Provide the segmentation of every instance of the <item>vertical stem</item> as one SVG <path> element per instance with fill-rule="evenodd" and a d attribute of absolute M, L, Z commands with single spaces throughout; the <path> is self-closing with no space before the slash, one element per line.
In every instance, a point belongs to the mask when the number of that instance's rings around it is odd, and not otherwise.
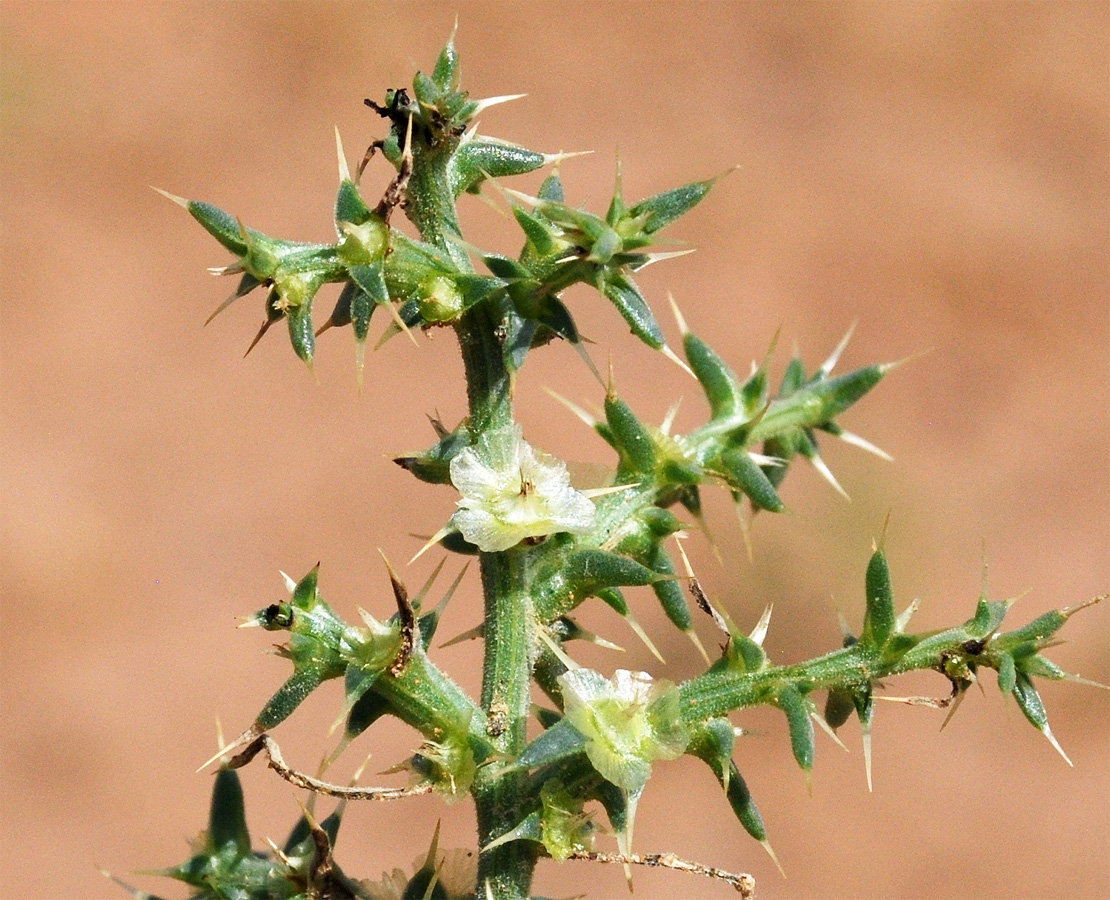
<path fill-rule="evenodd" d="M 499 553 L 481 553 L 480 561 L 485 613 L 484 626 L 485 649 L 482 698 L 490 738 L 507 759 L 517 756 L 524 749 L 530 697 L 532 609 L 528 586 L 528 548 L 520 547 Z M 464 314 L 456 326 L 466 376 L 471 434 L 513 425 L 511 379 L 504 362 L 498 331 L 501 318 L 497 307 L 481 303 Z M 465 271 L 471 268 L 465 252 L 456 238 L 460 230 L 446 172 L 447 155 L 424 152 L 415 162 L 406 211 L 425 239 L 437 245 Z M 522 773 L 502 774 L 503 764 L 494 762 L 480 768 L 472 789 L 477 815 L 480 847 L 514 827 L 522 817 Z M 532 842 L 513 841 L 480 856 L 477 893 L 484 898 L 487 882 L 495 900 L 527 900 L 538 853 Z"/>
<path fill-rule="evenodd" d="M 532 634 L 531 596 L 528 592 L 528 548 L 521 546 L 499 553 L 481 553 L 480 565 L 485 601 L 482 705 L 487 715 L 489 734 L 499 750 L 511 759 L 523 750 L 526 740 L 526 721 L 529 708 Z M 457 327 L 466 372 L 472 432 L 510 425 L 513 421 L 509 375 L 505 368 L 496 330 L 496 312 L 482 304 L 467 313 Z M 521 802 L 523 773 L 502 774 L 503 766 L 495 762 L 480 769 L 473 790 L 477 813 L 480 847 L 514 827 L 524 815 Z M 514 841 L 482 854 L 479 863 L 479 896 L 488 880 L 493 896 L 501 900 L 527 898 L 537 855 L 532 842 Z"/>
<path fill-rule="evenodd" d="M 524 749 L 526 738 L 525 728 L 530 698 L 531 607 L 526 587 L 527 549 L 517 548 L 500 554 L 481 554 L 481 568 L 486 597 L 485 610 L 485 653 L 483 677 L 482 705 L 487 713 L 489 734 L 501 751 L 511 759 Z M 522 805 L 524 772 L 504 773 L 496 762 L 479 770 L 473 791 L 477 809 L 480 846 L 484 845 L 516 826 L 525 814 Z M 481 855 L 479 863 L 479 896 L 487 879 L 496 898 L 527 898 L 537 857 L 534 843 L 516 840 Z"/>

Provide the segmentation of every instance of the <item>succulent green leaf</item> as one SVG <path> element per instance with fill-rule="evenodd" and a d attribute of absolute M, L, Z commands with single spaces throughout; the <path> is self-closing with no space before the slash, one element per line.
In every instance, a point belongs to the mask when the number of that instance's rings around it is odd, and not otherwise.
<path fill-rule="evenodd" d="M 554 297 L 548 295 L 544 300 L 544 304 L 537 321 L 552 333 L 574 345 L 580 344 L 581 337 L 576 324 L 569 310 L 561 301 Z M 537 342 L 533 340 L 533 347 L 538 346 Z"/>
<path fill-rule="evenodd" d="M 431 77 L 439 89 L 445 93 L 452 91 L 457 87 L 458 54 L 453 40 L 449 40 L 440 53 Z"/>
<path fill-rule="evenodd" d="M 834 688 L 829 690 L 824 710 L 824 717 L 829 726 L 835 730 L 845 723 L 856 708 L 852 690 Z"/>
<path fill-rule="evenodd" d="M 558 173 L 553 173 L 544 180 L 538 193 L 538 197 L 542 200 L 555 203 L 563 203 L 565 199 L 564 189 Z"/>
<path fill-rule="evenodd" d="M 223 246 L 234 254 L 241 257 L 247 255 L 248 247 L 238 220 L 233 216 L 212 204 L 200 201 L 188 201 L 186 208 L 198 223 Z"/>
<path fill-rule="evenodd" d="M 354 281 L 348 280 L 344 285 L 325 327 L 343 327 L 352 323 L 353 317 L 353 307 L 354 299 L 357 294 L 365 295 Z"/>
<path fill-rule="evenodd" d="M 1017 672 L 1012 693 L 1020 709 L 1031 724 L 1039 731 L 1044 732 L 1048 727 L 1047 714 L 1042 700 L 1031 679 L 1024 672 Z"/>
<path fill-rule="evenodd" d="M 658 540 L 682 530 L 686 526 L 678 517 L 668 510 L 655 506 L 649 506 L 641 510 L 637 515 L 637 519 L 647 525 L 653 537 Z"/>
<path fill-rule="evenodd" d="M 888 366 L 874 365 L 831 379 L 822 379 L 806 385 L 794 392 L 773 401 L 763 418 L 750 429 L 749 440 L 754 443 L 775 437 L 792 428 L 809 428 L 824 424 L 848 408 L 881 381 L 887 370 Z"/>
<path fill-rule="evenodd" d="M 524 232 L 531 249 L 538 257 L 547 257 L 558 251 L 560 247 L 556 240 L 556 233 L 551 225 L 545 220 L 538 216 L 531 213 L 521 206 L 513 206 L 513 214 L 521 228 Z"/>
<path fill-rule="evenodd" d="M 776 697 L 776 704 L 783 712 L 787 719 L 792 749 L 798 765 L 807 772 L 812 769 L 815 747 L 813 724 L 809 712 L 809 707 L 806 701 L 795 687 L 788 685 L 780 689 Z"/>
<path fill-rule="evenodd" d="M 541 153 L 503 142 L 478 137 L 461 144 L 451 160 L 450 176 L 452 188 L 456 197 L 465 192 L 475 192 L 487 177 L 508 177 L 527 173 L 542 167 L 547 161 L 547 157 Z"/>
<path fill-rule="evenodd" d="M 896 630 L 896 617 L 891 583 L 888 565 L 882 549 L 876 549 L 869 562 L 865 579 L 866 599 L 866 610 L 863 630 L 860 641 L 875 648 L 882 648 Z"/>
<path fill-rule="evenodd" d="M 654 316 L 635 283 L 624 274 L 616 274 L 605 279 L 602 284 L 602 292 L 614 305 L 630 327 L 632 333 L 654 349 L 661 349 L 664 344 L 664 336 Z"/>
<path fill-rule="evenodd" d="M 683 591 L 678 582 L 674 580 L 658 580 L 652 583 L 652 588 L 660 602 L 665 613 L 672 623 L 683 632 L 690 632 L 693 627 L 691 613 Z M 663 548 L 657 545 L 646 564 L 656 572 L 663 575 L 675 575 L 674 563 Z"/>
<path fill-rule="evenodd" d="M 236 772 L 222 767 L 216 774 L 211 801 L 208 831 L 208 843 L 211 849 L 219 851 L 229 844 L 233 845 L 238 856 L 245 856 L 251 852 L 250 838 L 245 816 L 245 806 L 241 782 Z"/>
<path fill-rule="evenodd" d="M 252 291 L 257 287 L 264 283 L 249 273 L 244 273 L 240 280 L 235 293 L 236 298 L 244 296 Z"/>
<path fill-rule="evenodd" d="M 658 577 L 653 570 L 626 556 L 597 549 L 583 549 L 561 559 L 556 567 L 546 570 L 540 582 L 543 586 L 535 591 L 536 613 L 542 621 L 550 622 L 574 608 L 586 598 L 597 595 L 605 589 L 623 585 L 640 586 L 654 583 Z"/>
<path fill-rule="evenodd" d="M 765 842 L 767 838 L 765 826 L 761 815 L 744 780 L 735 764 L 730 761 L 726 793 L 727 799 L 735 815 L 746 832 L 756 841 Z"/>
<path fill-rule="evenodd" d="M 615 254 L 622 250 L 623 240 L 621 235 L 611 228 L 606 228 L 601 231 L 591 245 L 587 260 L 602 265 L 609 263 Z"/>
<path fill-rule="evenodd" d="M 778 397 L 786 397 L 800 390 L 805 384 L 807 379 L 804 365 L 799 357 L 793 356 L 784 371 Z"/>
<path fill-rule="evenodd" d="M 731 415 L 744 408 L 739 380 L 729 366 L 700 338 L 688 330 L 683 337 L 683 347 L 688 363 L 704 390 L 710 406 L 711 418 Z"/>
<path fill-rule="evenodd" d="M 983 596 L 978 602 L 975 616 L 966 623 L 965 627 L 970 637 L 981 640 L 987 638 L 994 633 L 1001 624 L 1009 608 L 1009 604 L 1005 601 L 991 601 Z"/>
<path fill-rule="evenodd" d="M 527 769 L 531 769 L 563 760 L 585 751 L 587 737 L 576 729 L 565 717 L 543 732 L 525 748 L 516 761 L 516 765 Z"/>
<path fill-rule="evenodd" d="M 294 588 L 291 600 L 296 607 L 303 610 L 309 610 L 316 606 L 318 599 L 318 580 L 319 566 L 317 565 L 297 583 Z"/>
<path fill-rule="evenodd" d="M 256 718 L 254 725 L 258 731 L 268 731 L 287 718 L 325 679 L 325 672 L 320 668 L 305 668 L 295 671 L 270 699 Z M 339 673 L 329 677 L 337 677 Z"/>
<path fill-rule="evenodd" d="M 705 761 L 719 778 L 727 777 L 735 743 L 735 732 L 730 720 L 722 717 L 708 720 L 702 727 L 697 730 L 688 748 L 687 752 Z"/>
<path fill-rule="evenodd" d="M 356 185 L 350 179 L 344 179 L 341 183 L 337 194 L 335 210 L 335 222 L 343 222 L 361 225 L 370 220 L 372 216 L 371 210 L 366 205 Z"/>
<path fill-rule="evenodd" d="M 564 561 L 563 571 L 576 596 L 593 596 L 599 589 L 620 586 L 641 586 L 653 583 L 657 578 L 656 573 L 649 568 L 625 556 L 596 549 L 587 549 L 576 552 Z"/>
<path fill-rule="evenodd" d="M 756 840 L 762 842 L 766 841 L 766 832 L 762 818 L 745 782 L 731 758 L 734 733 L 731 724 L 727 719 L 714 719 L 706 724 L 706 729 L 699 732 L 697 739 L 691 743 L 690 752 L 706 762 L 726 792 L 726 797 L 734 813 L 744 829 Z"/>
<path fill-rule="evenodd" d="M 506 282 L 500 278 L 468 273 L 460 273 L 451 279 L 461 298 L 461 309 L 465 311 L 478 304 L 495 298 L 503 292 L 506 286 Z"/>
<path fill-rule="evenodd" d="M 746 635 L 733 633 L 730 638 L 725 659 L 728 668 L 735 671 L 755 673 L 764 669 L 767 665 L 767 656 L 761 645 Z"/>
<path fill-rule="evenodd" d="M 385 276 L 383 261 L 376 261 L 370 264 L 351 266 L 349 270 L 351 278 L 366 295 L 376 304 L 384 304 L 390 301 Z"/>
<path fill-rule="evenodd" d="M 635 415 L 626 402 L 611 392 L 606 395 L 604 407 L 606 419 L 610 427 L 612 437 L 621 459 L 622 467 L 632 473 L 644 475 L 653 473 L 656 463 L 656 449 L 651 434 Z"/>
<path fill-rule="evenodd" d="M 853 405 L 881 381 L 890 367 L 886 365 L 872 365 L 832 378 L 824 378 L 808 386 L 822 404 L 822 422 L 830 420 Z M 813 426 L 822 423 L 813 421 Z"/>
<path fill-rule="evenodd" d="M 1023 643 L 1030 642 L 1035 646 L 1041 646 L 1053 636 L 1067 621 L 1067 615 L 1059 610 L 1052 610 L 1041 615 L 1025 626 L 997 636 L 991 644 L 996 647 L 1014 648 Z"/>
<path fill-rule="evenodd" d="M 768 476 L 752 458 L 746 449 L 739 447 L 729 447 L 720 454 L 719 461 L 722 473 L 732 487 L 743 492 L 757 508 L 774 512 L 781 512 L 785 507 Z"/>
<path fill-rule="evenodd" d="M 739 408 L 749 415 L 754 415 L 767 404 L 769 395 L 767 371 L 765 367 L 760 367 L 750 375 L 740 388 L 740 404 Z"/>
<path fill-rule="evenodd" d="M 600 588 L 595 595 L 602 600 L 619 615 L 625 618 L 630 612 L 628 604 L 621 591 L 616 587 Z"/>
<path fill-rule="evenodd" d="M 594 795 L 604 808 L 613 832 L 617 834 L 625 833 L 629 823 L 629 806 L 627 794 L 611 782 L 604 780 L 599 780 L 593 790 Z"/>
<path fill-rule="evenodd" d="M 702 505 L 699 488 L 695 485 L 687 485 L 675 492 L 674 496 L 675 502 L 679 503 L 697 519 L 702 519 Z"/>
<path fill-rule="evenodd" d="M 873 686 L 869 683 L 863 687 L 855 690 L 852 695 L 858 717 L 865 732 L 869 731 L 874 714 Z"/>
<path fill-rule="evenodd" d="M 313 360 L 315 348 L 315 331 L 312 317 L 311 304 L 307 303 L 292 308 L 288 311 L 287 322 L 292 345 L 298 357 L 310 366 Z"/>
<path fill-rule="evenodd" d="M 542 707 L 536 706 L 533 710 L 537 720 L 543 729 L 549 729 L 562 719 L 562 713 Z"/>
<path fill-rule="evenodd" d="M 713 185 L 714 180 L 709 180 L 690 184 L 655 195 L 640 202 L 629 210 L 629 216 L 633 218 L 644 218 L 643 232 L 653 234 L 686 213 L 701 201 Z"/>
<path fill-rule="evenodd" d="M 423 72 L 417 72 L 414 77 L 413 86 L 417 101 L 422 105 L 428 107 L 433 107 L 437 106 L 444 92 L 434 80 Z"/>
<path fill-rule="evenodd" d="M 371 319 L 374 311 L 380 304 L 372 298 L 370 294 L 360 288 L 356 288 L 351 294 L 349 314 L 352 322 L 356 341 L 363 344 L 367 338 Z"/>
<path fill-rule="evenodd" d="M 345 697 L 345 702 L 349 708 L 353 707 L 366 693 L 382 673 L 385 667 L 378 668 L 353 665 L 349 665 L 346 672 L 344 689 Z"/>
<path fill-rule="evenodd" d="M 504 335 L 502 354 L 505 366 L 509 372 L 516 372 L 521 369 L 528 354 L 537 342 L 537 336 L 542 329 L 540 323 L 534 319 L 521 316 L 513 307 L 506 310 L 503 323 Z"/>
<path fill-rule="evenodd" d="M 1055 680 L 1066 680 L 1070 678 L 1069 674 L 1051 661 L 1038 653 L 1020 657 L 1015 652 L 1014 657 L 1015 665 L 1019 671 L 1024 672 L 1027 676 Z"/>
<path fill-rule="evenodd" d="M 483 261 L 493 275 L 506 280 L 525 279 L 530 278 L 530 271 L 517 261 L 501 255 L 491 253 L 483 256 Z"/>
<path fill-rule="evenodd" d="M 465 421 L 452 431 L 444 433 L 438 442 L 427 451 L 421 454 L 406 455 L 393 459 L 396 463 L 423 481 L 434 484 L 446 484 L 450 482 L 450 461 L 460 452 L 472 444 L 472 437 Z"/>
<path fill-rule="evenodd" d="M 530 813 L 514 827 L 485 846 L 482 852 L 487 852 L 495 847 L 514 840 L 527 840 L 543 844 L 543 819 L 541 811 L 537 810 Z"/>
<path fill-rule="evenodd" d="M 1014 659 L 1012 655 L 1003 651 L 996 654 L 999 689 L 1005 694 L 1010 694 L 1015 691 L 1017 680 L 1017 672 Z"/>
<path fill-rule="evenodd" d="M 362 695 L 349 712 L 345 726 L 344 739 L 348 742 L 361 734 L 390 711 L 388 700 L 380 694 L 371 690 Z"/>

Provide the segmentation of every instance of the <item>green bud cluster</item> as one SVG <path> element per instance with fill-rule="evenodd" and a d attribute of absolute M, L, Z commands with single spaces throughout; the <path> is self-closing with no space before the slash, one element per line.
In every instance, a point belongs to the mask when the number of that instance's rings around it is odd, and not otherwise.
<path fill-rule="evenodd" d="M 276 322 L 286 319 L 294 351 L 311 366 L 317 335 L 328 328 L 352 326 L 358 347 L 359 373 L 372 313 L 380 306 L 394 307 L 395 324 L 386 336 L 401 329 L 456 324 L 467 310 L 481 303 L 497 306 L 504 362 L 509 371 L 519 370 L 528 351 L 559 336 L 581 349 L 581 338 L 572 316 L 558 296 L 573 284 L 588 283 L 611 301 L 637 336 L 654 349 L 665 347 L 662 331 L 630 273 L 671 254 L 646 252 L 660 230 L 699 203 L 714 181 L 698 182 L 652 196 L 628 208 L 618 183 L 605 218 L 566 205 L 560 176 L 550 175 L 535 198 L 514 194 L 532 208 L 514 202 L 513 212 L 526 238 L 518 260 L 493 253 L 480 254 L 491 275 L 476 275 L 471 269 L 451 204 L 463 193 L 478 193 L 484 181 L 527 173 L 566 157 L 534 151 L 467 130 L 480 109 L 513 97 L 476 101 L 458 89 L 457 57 L 452 47 L 442 54 L 431 76 L 417 73 L 411 99 L 406 89 L 388 91 L 384 105 L 366 101 L 392 124 L 388 137 L 373 144 L 399 172 L 392 186 L 373 209 L 364 200 L 339 145 L 340 184 L 335 205 L 336 244 L 306 244 L 270 238 L 209 203 L 176 198 L 217 241 L 239 259 L 215 272 L 242 276 L 236 291 L 216 312 L 260 286 L 267 288 L 266 318 L 250 347 Z M 313 326 L 313 305 L 317 292 L 327 283 L 343 284 L 332 314 L 318 330 Z M 390 213 L 400 205 L 430 241 L 414 240 L 389 224 Z"/>
<path fill-rule="evenodd" d="M 458 686 L 429 660 L 425 652 L 438 627 L 440 609 L 423 613 L 399 599 L 400 610 L 383 623 L 362 610 L 364 627 L 347 626 L 317 593 L 317 572 L 315 568 L 294 587 L 290 603 L 272 604 L 244 623 L 290 632 L 289 644 L 280 652 L 291 660 L 295 670 L 265 706 L 251 727 L 234 744 L 244 744 L 283 721 L 324 681 L 343 677 L 346 719 L 342 747 L 384 715 L 392 714 L 418 730 L 429 743 L 414 760 L 414 771 L 419 771 L 448 793 L 466 792 L 476 763 L 488 757 L 493 749 L 484 731 L 484 715 L 465 695 Z"/>
<path fill-rule="evenodd" d="M 367 896 L 359 884 L 345 875 L 332 856 L 344 810 L 344 803 L 318 824 L 308 808 L 294 826 L 283 845 L 271 844 L 272 850 L 253 851 L 246 819 L 244 797 L 238 773 L 223 766 L 216 774 L 212 793 L 208 828 L 196 838 L 190 858 L 181 864 L 151 872 L 184 883 L 193 889 L 189 900 L 305 900 L 312 897 L 354 898 Z M 115 880 L 138 900 L 163 900 L 156 896 Z"/>

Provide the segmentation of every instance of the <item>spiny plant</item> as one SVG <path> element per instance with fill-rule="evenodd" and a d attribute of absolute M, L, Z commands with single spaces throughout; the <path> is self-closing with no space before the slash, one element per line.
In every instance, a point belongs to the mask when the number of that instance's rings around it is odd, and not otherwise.
<path fill-rule="evenodd" d="M 238 286 L 218 311 L 261 287 L 266 317 L 252 345 L 282 320 L 296 354 L 311 368 L 321 331 L 353 331 L 360 384 L 370 323 L 378 309 L 389 321 L 383 337 L 439 328 L 455 332 L 464 362 L 469 415 L 452 430 L 433 419 L 437 440 L 427 449 L 394 460 L 418 479 L 457 490 L 457 510 L 427 544 L 478 557 L 485 616 L 472 636 L 484 639 L 482 695 L 470 698 L 431 658 L 442 609 L 466 568 L 434 608 L 426 603 L 432 580 L 412 598 L 387 561 L 394 613 L 384 620 L 361 608 L 355 625 L 341 618 L 319 593 L 317 568 L 288 583 L 289 593 L 243 623 L 289 634 L 281 651 L 294 670 L 239 737 L 220 748 L 209 824 L 187 861 L 161 873 L 191 886 L 193 900 L 287 898 L 527 898 L 541 858 L 603 860 L 631 864 L 662 865 L 721 878 L 749 896 L 754 879 L 656 853 L 633 853 L 635 811 L 656 763 L 688 754 L 704 762 L 743 828 L 773 856 L 763 820 L 732 755 L 739 730 L 729 716 L 759 705 L 777 708 L 785 717 L 794 759 L 808 775 L 815 759 L 814 724 L 832 734 L 854 714 L 862 728 L 870 786 L 870 732 L 879 682 L 913 670 L 937 670 L 951 685 L 950 695 L 930 703 L 952 710 L 985 669 L 1058 750 L 1035 681 L 1072 678 L 1042 654 L 1078 606 L 1050 612 L 1015 630 L 1001 630 L 1010 604 L 981 595 L 968 620 L 939 631 L 910 632 L 913 603 L 899 613 L 881 540 L 866 565 L 866 614 L 858 631 L 844 625 L 843 647 L 808 661 L 773 666 L 763 649 L 771 609 L 746 634 L 700 588 L 679 542 L 689 519 L 700 523 L 702 486 L 719 485 L 749 511 L 781 512 L 780 485 L 801 456 L 837 487 L 818 450 L 826 434 L 881 453 L 840 424 L 841 416 L 884 378 L 894 364 L 877 364 L 833 376 L 843 343 L 815 370 L 792 358 L 775 388 L 767 360 L 742 377 L 677 314 L 683 359 L 671 349 L 634 276 L 641 268 L 674 254 L 653 250 L 663 230 L 705 198 L 716 179 L 702 180 L 629 204 L 619 180 L 604 216 L 568 203 L 557 169 L 532 196 L 498 187 L 524 236 L 516 256 L 477 249 L 462 234 L 455 202 L 503 179 L 558 165 L 565 155 L 538 152 L 477 133 L 477 113 L 512 97 L 473 100 L 459 87 L 459 61 L 452 38 L 430 72 L 368 104 L 389 126 L 352 174 L 340 143 L 334 243 L 310 244 L 266 236 L 210 203 L 175 198 L 236 260 L 215 274 L 238 276 Z M 514 380 L 534 350 L 565 340 L 589 363 L 580 331 L 561 296 L 579 282 L 597 289 L 646 347 L 663 353 L 695 377 L 708 400 L 708 419 L 686 435 L 646 423 L 619 394 L 611 371 L 598 417 L 566 404 L 612 448 L 616 467 L 609 486 L 593 491 L 572 488 L 565 464 L 527 444 L 514 415 Z M 332 857 L 345 803 L 357 800 L 395 801 L 426 792 L 473 799 L 478 817 L 477 852 L 440 854 L 437 840 L 411 877 L 399 869 L 377 884 L 346 876 Z M 332 784 L 289 767 L 271 734 L 322 682 L 344 683 L 343 734 L 329 761 L 386 716 L 396 717 L 418 732 L 407 788 Z M 635 671 L 598 672 L 573 661 L 574 641 L 602 641 L 575 622 L 576 609 L 596 597 L 627 622 L 655 653 L 623 590 L 650 587 L 669 619 L 705 656 L 705 671 L 680 684 Z M 311 793 L 308 804 L 283 846 L 252 846 L 237 771 L 262 752 L 278 775 Z M 358 183 L 365 167 L 380 153 L 394 171 L 378 202 L 365 201 Z M 711 660 L 695 634 L 687 593 L 720 632 L 720 653 Z M 314 300 L 328 282 L 343 286 L 331 315 L 317 328 Z M 616 838 L 617 854 L 594 851 L 598 807 Z M 316 793 L 340 798 L 339 806 L 320 822 L 312 810 Z M 416 227 L 416 238 L 395 227 L 398 210 Z M 534 684 L 547 702 L 533 703 Z"/>

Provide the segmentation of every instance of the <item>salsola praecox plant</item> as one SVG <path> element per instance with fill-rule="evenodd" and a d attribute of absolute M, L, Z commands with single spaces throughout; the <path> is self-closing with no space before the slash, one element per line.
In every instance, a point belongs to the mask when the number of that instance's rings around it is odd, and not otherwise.
<path fill-rule="evenodd" d="M 209 825 L 187 861 L 162 873 L 191 886 L 193 898 L 525 898 L 541 858 L 663 865 L 714 876 L 751 895 L 753 879 L 662 854 L 638 855 L 632 841 L 637 806 L 656 764 L 687 754 L 703 761 L 744 829 L 771 853 L 763 820 L 733 757 L 737 713 L 762 704 L 783 712 L 795 761 L 807 773 L 814 764 L 814 725 L 833 733 L 854 715 L 862 727 L 868 769 L 876 684 L 905 672 L 934 669 L 948 679 L 951 694 L 932 703 L 953 708 L 987 668 L 1028 719 L 1058 749 L 1035 682 L 1071 678 L 1042 654 L 1078 606 L 1044 614 L 1022 628 L 1003 630 L 1008 604 L 982 595 L 966 621 L 941 631 L 910 631 L 911 605 L 898 609 L 881 540 L 866 565 L 866 614 L 858 630 L 846 626 L 842 648 L 792 665 L 772 665 L 763 649 L 771 610 L 746 632 L 705 595 L 681 549 L 686 527 L 700 520 L 702 486 L 717 485 L 750 511 L 781 512 L 780 484 L 801 457 L 836 484 L 818 450 L 829 435 L 873 451 L 877 449 L 841 426 L 841 417 L 894 367 L 884 363 L 833 375 L 843 344 L 815 369 L 794 358 L 775 382 L 766 361 L 740 378 L 719 351 L 689 329 L 675 306 L 682 347 L 672 350 L 634 277 L 639 270 L 672 254 L 656 250 L 661 232 L 706 197 L 716 179 L 702 180 L 629 204 L 619 182 L 603 216 L 568 202 L 557 168 L 563 158 L 480 135 L 473 124 L 479 112 L 510 97 L 473 100 L 459 86 L 458 57 L 452 40 L 430 72 L 368 104 L 388 130 L 352 173 L 340 144 L 334 243 L 309 244 L 267 236 L 213 205 L 174 197 L 235 259 L 216 273 L 238 277 L 238 286 L 218 311 L 256 290 L 264 297 L 265 319 L 254 341 L 283 321 L 296 354 L 311 367 L 322 331 L 353 331 L 360 384 L 371 319 L 385 320 L 384 338 L 429 329 L 453 330 L 463 356 L 469 413 L 454 429 L 435 420 L 435 443 L 394 460 L 417 478 L 457 492 L 457 509 L 424 546 L 476 557 L 486 608 L 474 636 L 484 639 L 482 696 L 470 698 L 431 658 L 442 606 L 428 603 L 431 581 L 412 597 L 387 561 L 391 599 L 374 598 L 353 623 L 339 616 L 319 592 L 317 568 L 286 584 L 290 592 L 243 623 L 289 635 L 281 651 L 294 669 L 240 736 L 220 748 Z M 705 422 L 685 435 L 646 423 L 618 393 L 611 369 L 597 416 L 564 402 L 613 449 L 615 470 L 607 487 L 576 490 L 563 462 L 530 445 L 514 415 L 514 380 L 531 353 L 557 340 L 568 343 L 593 368 L 563 293 L 580 282 L 597 290 L 647 348 L 664 353 L 697 379 L 709 405 Z M 477 846 L 470 852 L 442 853 L 435 838 L 413 874 L 398 870 L 376 883 L 345 875 L 332 856 L 346 802 L 369 799 L 394 802 L 428 791 L 473 800 L 478 816 Z M 338 786 L 291 768 L 271 734 L 322 683 L 342 679 L 344 728 L 333 758 L 385 716 L 397 717 L 416 731 L 407 787 Z M 674 626 L 688 635 L 705 658 L 704 672 L 679 684 L 633 670 L 595 671 L 574 662 L 574 641 L 598 639 L 575 623 L 576 608 L 597 598 L 630 625 L 655 652 L 623 589 L 649 588 Z M 284 779 L 310 792 L 310 803 L 283 845 L 257 849 L 247 831 L 237 770 L 261 754 Z M 492 184 L 524 233 L 516 255 L 479 250 L 463 237 L 455 202 Z M 377 156 L 393 168 L 389 186 L 375 203 L 362 197 L 359 176 Z M 720 634 L 714 659 L 696 638 L 689 596 Z M 534 197 L 500 186 L 501 179 L 553 167 Z M 329 282 L 341 285 L 338 301 L 326 320 L 314 309 L 317 292 Z M 616 841 L 616 854 L 593 849 L 601 810 Z M 318 819 L 312 801 L 318 793 L 340 798 L 333 813 Z M 415 227 L 416 237 L 397 227 L 401 213 Z M 533 704 L 533 684 L 547 701 Z"/>

